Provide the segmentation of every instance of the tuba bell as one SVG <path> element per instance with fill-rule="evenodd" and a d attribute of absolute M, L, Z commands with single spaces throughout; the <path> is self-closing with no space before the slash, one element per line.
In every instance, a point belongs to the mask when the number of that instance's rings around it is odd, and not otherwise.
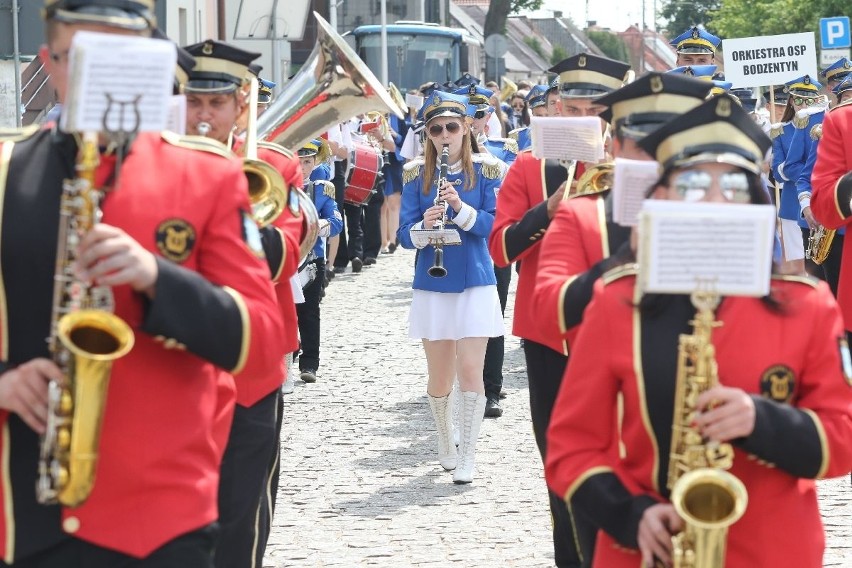
<path fill-rule="evenodd" d="M 507 77 L 503 76 L 501 80 L 502 87 L 499 95 L 499 99 L 501 102 L 505 102 L 509 100 L 518 90 L 517 85 Z"/>
<path fill-rule="evenodd" d="M 404 115 L 385 88 L 354 52 L 320 15 L 314 12 L 318 27 L 317 44 L 306 62 L 295 76 L 286 86 L 284 91 L 258 120 L 258 139 L 274 142 L 294 151 L 332 126 L 369 111 L 390 112 L 404 119 Z"/>
<path fill-rule="evenodd" d="M 408 114 L 408 105 L 405 98 L 393 82 L 389 82 L 388 87 L 388 92 L 392 99 L 403 113 L 404 115 Z"/>
<path fill-rule="evenodd" d="M 613 184 L 613 178 L 614 166 L 613 162 L 604 162 L 593 166 L 584 171 L 578 180 L 575 195 L 582 195 L 598 193 L 611 189 Z"/>

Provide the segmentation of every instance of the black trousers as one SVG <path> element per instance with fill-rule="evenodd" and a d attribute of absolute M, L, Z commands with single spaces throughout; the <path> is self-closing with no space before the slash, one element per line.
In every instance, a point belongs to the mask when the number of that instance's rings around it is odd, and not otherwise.
<path fill-rule="evenodd" d="M 830 287 L 835 298 L 837 297 L 838 284 L 839 280 L 843 246 L 844 236 L 836 233 L 831 245 L 828 256 L 822 265 L 823 272 L 826 280 Z"/>
<path fill-rule="evenodd" d="M 296 304 L 301 350 L 299 357 L 299 371 L 310 369 L 316 370 L 319 368 L 320 336 L 320 301 L 322 292 L 324 259 L 318 259 L 314 261 L 317 266 L 317 277 L 303 289 L 306 302 Z"/>
<path fill-rule="evenodd" d="M 217 525 L 213 524 L 180 536 L 165 544 L 144 559 L 139 559 L 74 538 L 70 538 L 44 552 L 16 562 L 13 568 L 213 568 L 213 553 L 216 543 Z M 10 566 L 0 561 L 0 567 Z"/>
<path fill-rule="evenodd" d="M 380 253 L 382 244 L 381 221 L 381 212 L 384 201 L 384 197 L 381 183 L 377 192 L 373 194 L 369 202 L 364 208 L 364 258 L 378 258 Z"/>
<path fill-rule="evenodd" d="M 215 556 L 215 567 L 220 568 L 248 568 L 262 565 L 263 556 L 271 527 L 271 502 L 267 496 L 271 489 L 272 479 L 280 448 L 278 427 L 281 410 L 281 389 L 277 389 L 250 407 L 236 406 L 233 421 L 222 464 L 219 492 L 219 513 L 220 537 Z"/>
<path fill-rule="evenodd" d="M 552 411 L 559 391 L 567 361 L 567 357 L 541 344 L 525 338 L 524 347 L 528 378 L 531 416 L 534 436 L 544 463 L 547 451 L 546 435 Z M 548 491 L 549 501 L 552 517 L 555 564 L 559 568 L 575 568 L 591 566 L 596 530 L 587 520 L 576 515 L 572 518 L 563 497 Z"/>
<path fill-rule="evenodd" d="M 504 342 L 505 336 L 488 338 L 483 371 L 485 394 L 487 398 L 498 399 L 503 383 Z M 500 268 L 495 265 L 494 270 L 497 281 L 497 290 L 501 308 L 501 313 L 505 313 L 506 306 L 511 277 L 511 266 Z"/>
<path fill-rule="evenodd" d="M 362 222 L 362 207 L 344 202 L 346 161 L 337 161 L 335 165 L 335 176 L 332 181 L 335 187 L 335 199 L 339 210 L 344 219 L 346 229 L 340 233 L 340 244 L 335 259 L 331 259 L 335 267 L 345 267 L 352 258 L 363 259 L 364 236 Z"/>

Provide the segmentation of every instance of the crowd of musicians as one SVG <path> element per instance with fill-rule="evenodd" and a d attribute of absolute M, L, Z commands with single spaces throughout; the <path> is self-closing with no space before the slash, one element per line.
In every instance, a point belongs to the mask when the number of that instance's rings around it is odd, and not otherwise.
<path fill-rule="evenodd" d="M 275 84 L 262 78 L 257 55 L 213 39 L 179 49 L 174 92 L 186 95 L 186 134 L 140 132 L 125 146 L 105 136 L 65 132 L 58 126 L 61 105 L 42 126 L 0 135 L 0 567 L 260 567 L 276 504 L 283 398 L 297 379 L 312 384 L 319 376 L 321 301 L 348 266 L 354 274 L 400 248 L 415 249 L 408 338 L 422 342 L 428 373 L 426 393 L 435 424 L 438 463 L 458 485 L 476 478 L 475 451 L 483 418 L 502 416 L 504 317 L 510 280 L 518 278 L 512 334 L 522 339 L 529 389 L 531 422 L 549 490 L 556 567 L 681 566 L 821 566 L 825 542 L 814 480 L 848 474 L 852 466 L 852 366 L 846 337 L 852 330 L 852 252 L 843 252 L 843 230 L 852 218 L 852 64 L 843 58 L 814 77 L 802 76 L 757 98 L 751 90 L 732 90 L 714 64 L 721 39 L 694 27 L 671 41 L 679 56 L 676 70 L 635 75 L 624 63 L 584 52 L 554 65 L 552 81 L 506 93 L 467 74 L 448 84 L 428 80 L 406 100 L 391 88 L 389 106 L 333 124 L 290 149 L 257 138 L 256 118 L 270 109 Z M 706 312 L 687 295 L 641 294 L 637 287 L 636 230 L 614 223 L 611 187 L 595 164 L 536 158 L 531 151 L 530 116 L 599 117 L 607 157 L 657 161 L 659 176 L 645 198 L 692 203 L 776 204 L 779 219 L 769 295 L 723 298 L 714 306 L 712 344 L 705 347 L 719 380 L 693 400 L 689 426 L 698 447 L 732 452 L 730 470 L 749 495 L 742 517 L 728 528 L 720 556 L 672 545 L 688 524 L 672 502 L 673 422 L 681 342 Z M 62 104 L 74 80 L 68 66 L 72 38 L 80 31 L 158 38 L 152 0 L 45 0 L 43 61 Z M 99 419 L 77 410 L 86 392 L 67 406 L 68 382 L 92 371 L 63 335 L 67 315 L 105 297 L 119 324 L 89 323 L 127 331 L 123 355 L 112 363 Z M 251 193 L 249 168 L 272 168 L 266 179 L 284 180 L 274 215 L 264 215 Z M 91 452 L 80 451 L 76 437 L 93 422 L 102 427 Z M 92 187 L 104 195 L 88 209 L 80 204 Z"/>

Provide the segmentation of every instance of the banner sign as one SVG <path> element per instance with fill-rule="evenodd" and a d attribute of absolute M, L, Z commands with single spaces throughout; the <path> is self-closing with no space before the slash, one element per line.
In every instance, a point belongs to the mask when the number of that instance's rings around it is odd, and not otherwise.
<path fill-rule="evenodd" d="M 724 39 L 724 68 L 726 80 L 731 82 L 734 88 L 743 88 L 776 85 L 780 85 L 807 74 L 816 79 L 818 74 L 814 32 L 803 33 L 728 39 Z"/>

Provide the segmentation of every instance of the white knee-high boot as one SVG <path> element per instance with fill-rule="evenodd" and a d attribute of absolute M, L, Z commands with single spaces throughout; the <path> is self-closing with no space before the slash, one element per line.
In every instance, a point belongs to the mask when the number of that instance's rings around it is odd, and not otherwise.
<path fill-rule="evenodd" d="M 457 464 L 453 477 L 454 482 L 458 484 L 470 483 L 473 479 L 475 468 L 475 448 L 484 414 L 486 399 L 485 395 L 474 392 L 461 392 L 462 404 L 460 441 Z"/>
<path fill-rule="evenodd" d="M 457 461 L 457 451 L 452 439 L 452 425 L 450 403 L 450 395 L 442 397 L 434 397 L 427 394 L 430 406 L 436 425 L 438 436 L 438 456 L 441 466 L 446 470 L 452 470 L 456 467 Z"/>

